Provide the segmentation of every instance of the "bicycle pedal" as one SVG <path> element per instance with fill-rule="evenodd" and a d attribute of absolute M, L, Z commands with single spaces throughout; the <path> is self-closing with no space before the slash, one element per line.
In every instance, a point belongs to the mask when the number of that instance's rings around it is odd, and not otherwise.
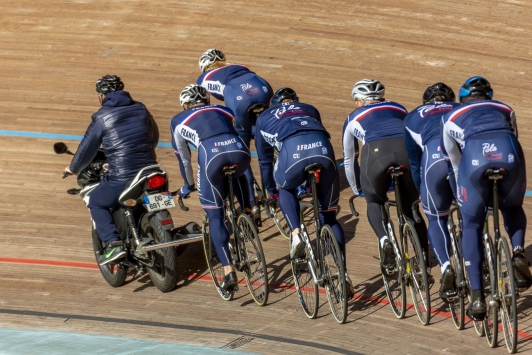
<path fill-rule="evenodd" d="M 380 257 L 376 256 L 373 256 L 374 259 L 375 257 L 375 259 L 380 261 L 381 260 Z"/>

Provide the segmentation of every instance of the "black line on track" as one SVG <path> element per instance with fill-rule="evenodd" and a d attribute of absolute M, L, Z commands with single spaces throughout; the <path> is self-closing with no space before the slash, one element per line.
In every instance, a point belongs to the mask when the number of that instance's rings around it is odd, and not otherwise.
<path fill-rule="evenodd" d="M 285 343 L 309 347 L 315 349 L 320 349 L 340 354 L 355 355 L 364 355 L 360 353 L 336 347 L 318 343 L 261 334 L 238 331 L 239 330 L 195 326 L 157 322 L 128 319 L 102 317 L 68 314 L 62 314 L 43 312 L 5 309 L 0 309 L 0 314 L 23 315 L 28 316 L 73 319 L 82 320 L 113 323 L 167 328 L 170 329 L 179 329 L 202 332 L 213 333 L 221 333 L 258 338 L 270 341 Z"/>

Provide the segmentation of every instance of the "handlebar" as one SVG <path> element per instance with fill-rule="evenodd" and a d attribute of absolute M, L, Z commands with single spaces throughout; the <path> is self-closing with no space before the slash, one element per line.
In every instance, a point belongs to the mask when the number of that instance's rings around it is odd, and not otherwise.
<path fill-rule="evenodd" d="M 354 199 L 360 196 L 358 195 L 353 195 L 349 200 L 349 206 L 352 213 L 355 217 L 359 217 L 359 213 L 357 212 L 355 207 L 354 204 Z"/>
<path fill-rule="evenodd" d="M 183 199 L 180 195 L 179 197 L 178 194 L 179 189 L 177 190 L 169 193 L 173 196 L 178 196 L 177 200 L 180 207 L 183 211 L 189 211 L 189 208 L 185 206 L 183 202 Z"/>
<path fill-rule="evenodd" d="M 411 207 L 413 216 L 415 223 L 419 223 L 421 222 L 421 218 L 418 211 L 418 206 L 420 202 L 419 198 L 418 200 L 414 201 Z"/>

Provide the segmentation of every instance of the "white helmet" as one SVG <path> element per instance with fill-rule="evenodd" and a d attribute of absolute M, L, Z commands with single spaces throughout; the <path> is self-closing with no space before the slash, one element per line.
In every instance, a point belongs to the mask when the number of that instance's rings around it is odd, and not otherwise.
<path fill-rule="evenodd" d="M 385 93 L 385 89 L 383 85 L 377 80 L 369 79 L 363 79 L 355 84 L 352 91 L 352 97 L 355 101 L 359 100 L 362 101 L 375 100 L 379 100 L 383 98 Z"/>
<path fill-rule="evenodd" d="M 217 49 L 213 48 L 208 50 L 202 54 L 199 60 L 199 67 L 201 71 L 201 72 L 205 72 L 209 66 L 218 61 L 224 61 L 226 60 L 225 56 L 222 51 L 221 51 Z"/>
<path fill-rule="evenodd" d="M 195 84 L 191 84 L 186 87 L 180 94 L 180 103 L 183 108 L 185 104 L 190 104 L 203 103 L 208 104 L 210 103 L 210 99 L 208 91 L 203 87 L 199 85 Z"/>

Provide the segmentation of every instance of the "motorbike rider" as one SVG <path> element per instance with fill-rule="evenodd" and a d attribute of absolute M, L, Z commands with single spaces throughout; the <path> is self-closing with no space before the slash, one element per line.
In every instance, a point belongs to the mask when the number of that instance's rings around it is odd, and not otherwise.
<path fill-rule="evenodd" d="M 151 114 L 143 104 L 132 99 L 128 91 L 124 91 L 124 84 L 117 75 L 105 75 L 96 82 L 96 89 L 100 103 L 102 107 L 92 115 L 92 121 L 89 125 L 81 142 L 69 166 L 64 169 L 67 174 L 78 175 L 93 159 L 101 145 L 108 160 L 109 170 L 100 183 L 91 194 L 88 206 L 98 234 L 106 246 L 99 265 L 104 265 L 124 257 L 126 253 L 123 243 L 116 228 L 110 209 L 116 206 L 120 195 L 128 183 L 144 167 L 157 163 L 155 150 L 159 137 L 158 128 Z"/>

